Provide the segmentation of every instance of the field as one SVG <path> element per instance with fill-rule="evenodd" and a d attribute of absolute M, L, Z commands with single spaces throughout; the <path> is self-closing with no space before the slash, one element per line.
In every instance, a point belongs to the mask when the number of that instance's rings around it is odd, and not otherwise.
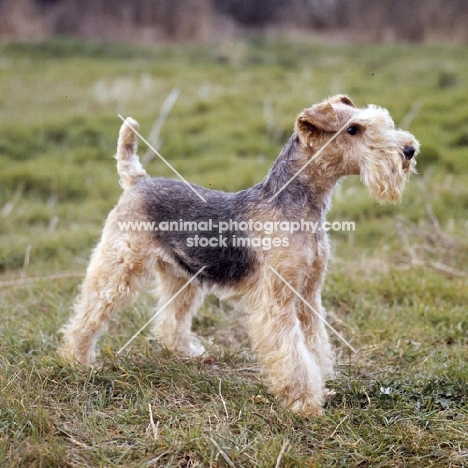
<path fill-rule="evenodd" d="M 197 48 L 189 46 L 149 48 L 57 41 L 36 45 L 16 44 L 0 46 L 0 436 L 0 467 L 233 467 L 460 467 L 468 465 L 468 238 L 468 48 L 459 46 L 330 46 L 275 40 L 254 39 L 244 42 Z M 120 194 L 113 156 L 122 113 L 140 121 L 142 134 L 148 136 L 169 93 L 181 93 L 163 124 L 157 145 L 165 158 L 191 182 L 229 191 L 242 189 L 262 180 L 291 131 L 297 112 L 335 92 L 348 93 L 359 107 L 371 102 L 389 109 L 396 123 L 409 129 L 422 143 L 417 172 L 407 187 L 401 204 L 377 205 L 354 176 L 345 180 L 336 191 L 329 221 L 355 221 L 356 232 L 331 232 L 333 255 L 324 292 L 330 322 L 358 351 L 353 353 L 333 335 L 338 361 L 336 377 L 328 383 L 335 392 L 321 418 L 303 419 L 280 407 L 264 386 L 249 345 L 243 316 L 226 303 L 209 298 L 193 324 L 214 357 L 211 363 L 177 359 L 140 334 L 123 356 L 116 352 L 151 315 L 152 297 L 145 294 L 112 325 L 109 333 L 100 342 L 100 364 L 93 370 L 69 367 L 57 357 L 58 329 L 67 320 L 91 250 L 97 241 L 106 215 Z M 171 170 L 140 143 L 148 173 L 175 178 Z"/>

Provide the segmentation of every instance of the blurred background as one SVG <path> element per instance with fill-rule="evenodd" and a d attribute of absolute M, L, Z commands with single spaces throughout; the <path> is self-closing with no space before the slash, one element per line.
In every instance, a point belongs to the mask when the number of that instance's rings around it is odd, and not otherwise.
<path fill-rule="evenodd" d="M 150 43 L 156 41 L 190 41 L 204 43 L 241 36 L 252 30 L 270 33 L 280 31 L 289 35 L 299 31 L 315 34 L 328 40 L 343 39 L 378 42 L 403 42 L 468 41 L 468 3 L 464 0 L 258 0 L 131 0 L 0 0 L 0 39 L 15 40 L 41 40 L 58 35 L 69 35 L 86 39 Z"/>

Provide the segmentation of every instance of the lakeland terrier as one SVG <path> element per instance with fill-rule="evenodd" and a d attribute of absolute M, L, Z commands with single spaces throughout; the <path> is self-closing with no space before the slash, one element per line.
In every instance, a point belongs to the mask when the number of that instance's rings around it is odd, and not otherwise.
<path fill-rule="evenodd" d="M 94 251 L 70 321 L 63 327 L 64 337 L 60 353 L 64 357 L 90 366 L 95 356 L 96 342 L 111 316 L 132 303 L 152 278 L 156 277 L 160 310 L 152 327 L 153 333 L 171 352 L 195 358 L 205 352 L 203 345 L 191 332 L 191 321 L 207 294 L 233 299 L 247 312 L 250 340 L 267 377 L 270 391 L 286 406 L 303 415 L 320 415 L 327 392 L 324 381 L 333 371 L 333 354 L 325 327 L 325 312 L 321 303 L 321 294 L 329 253 L 329 243 L 325 229 L 283 229 L 284 225 L 303 226 L 304 219 L 322 225 L 330 205 L 333 188 L 343 176 L 358 175 L 372 196 L 380 201 L 395 201 L 400 198 L 405 184 L 414 168 L 419 145 L 414 136 L 396 128 L 387 110 L 373 105 L 360 109 L 346 95 L 338 95 L 306 109 L 297 116 L 294 131 L 265 179 L 254 187 L 235 193 L 217 191 L 181 181 L 149 177 L 136 156 L 136 133 L 139 124 L 129 117 L 121 127 L 116 158 L 123 194 L 106 221 L 101 239 Z"/>

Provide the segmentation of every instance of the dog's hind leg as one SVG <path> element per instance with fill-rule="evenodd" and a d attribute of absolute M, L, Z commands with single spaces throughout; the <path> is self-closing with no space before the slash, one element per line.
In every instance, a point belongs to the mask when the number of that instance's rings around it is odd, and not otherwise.
<path fill-rule="evenodd" d="M 154 336 L 163 343 L 164 346 L 174 353 L 190 357 L 196 357 L 202 355 L 205 351 L 203 346 L 196 336 L 192 335 L 191 328 L 192 319 L 203 302 L 204 297 L 203 290 L 193 282 L 187 285 L 189 280 L 185 277 L 177 276 L 171 272 L 169 266 L 164 267 L 160 266 L 157 270 L 158 289 L 157 292 L 159 299 L 158 308 L 155 310 L 158 315 L 155 319 L 152 329 Z"/>
<path fill-rule="evenodd" d="M 142 245 L 143 236 L 134 236 L 111 229 L 108 222 L 104 230 L 102 239 L 94 251 L 79 295 L 74 305 L 74 313 L 69 321 L 62 329 L 64 335 L 62 344 L 59 352 L 61 356 L 69 360 L 75 359 L 84 365 L 91 365 L 95 356 L 95 348 L 97 340 L 105 328 L 109 318 L 124 307 L 130 305 L 136 298 L 145 285 L 150 271 L 146 245 Z"/>

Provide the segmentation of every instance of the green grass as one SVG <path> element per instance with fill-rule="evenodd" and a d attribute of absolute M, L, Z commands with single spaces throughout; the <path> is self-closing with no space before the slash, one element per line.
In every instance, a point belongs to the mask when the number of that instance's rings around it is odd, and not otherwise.
<path fill-rule="evenodd" d="M 460 46 L 321 46 L 308 43 L 256 39 L 228 46 L 153 48 L 58 41 L 37 45 L 15 44 L 0 47 L 0 375 L 0 466 L 68 467 L 229 466 L 227 460 L 240 467 L 295 467 L 460 467 L 468 464 L 468 348 L 467 281 L 468 243 L 466 239 L 468 196 L 468 49 Z M 371 102 L 387 107 L 397 123 L 412 117 L 409 128 L 422 143 L 417 175 L 410 181 L 401 204 L 378 206 L 354 177 L 345 180 L 337 190 L 329 220 L 355 220 L 355 233 L 332 232 L 333 255 L 323 297 L 332 324 L 359 350 L 355 355 L 332 335 L 338 357 L 337 376 L 328 384 L 335 391 L 322 418 L 305 420 L 280 407 L 263 385 L 247 339 L 245 320 L 228 304 L 208 298 L 193 326 L 213 355 L 213 362 L 190 362 L 174 358 L 140 335 L 123 358 L 115 353 L 147 319 L 153 303 L 147 294 L 111 324 L 110 331 L 100 342 L 100 365 L 92 371 L 63 365 L 56 355 L 60 326 L 66 321 L 93 245 L 97 242 L 106 215 L 120 194 L 113 157 L 120 122 L 118 112 L 140 120 L 143 135 L 148 135 L 165 97 L 176 86 L 182 92 L 162 130 L 162 154 L 190 181 L 223 190 L 240 190 L 262 180 L 291 131 L 297 112 L 335 92 L 348 93 L 358 106 Z M 153 175 L 173 177 L 171 170 L 155 157 L 146 168 Z M 69 276 L 51 280 L 46 277 L 65 273 Z M 27 277 L 43 277 L 39 282 L 26 282 Z M 156 427 L 151 428 L 149 404 Z"/>

